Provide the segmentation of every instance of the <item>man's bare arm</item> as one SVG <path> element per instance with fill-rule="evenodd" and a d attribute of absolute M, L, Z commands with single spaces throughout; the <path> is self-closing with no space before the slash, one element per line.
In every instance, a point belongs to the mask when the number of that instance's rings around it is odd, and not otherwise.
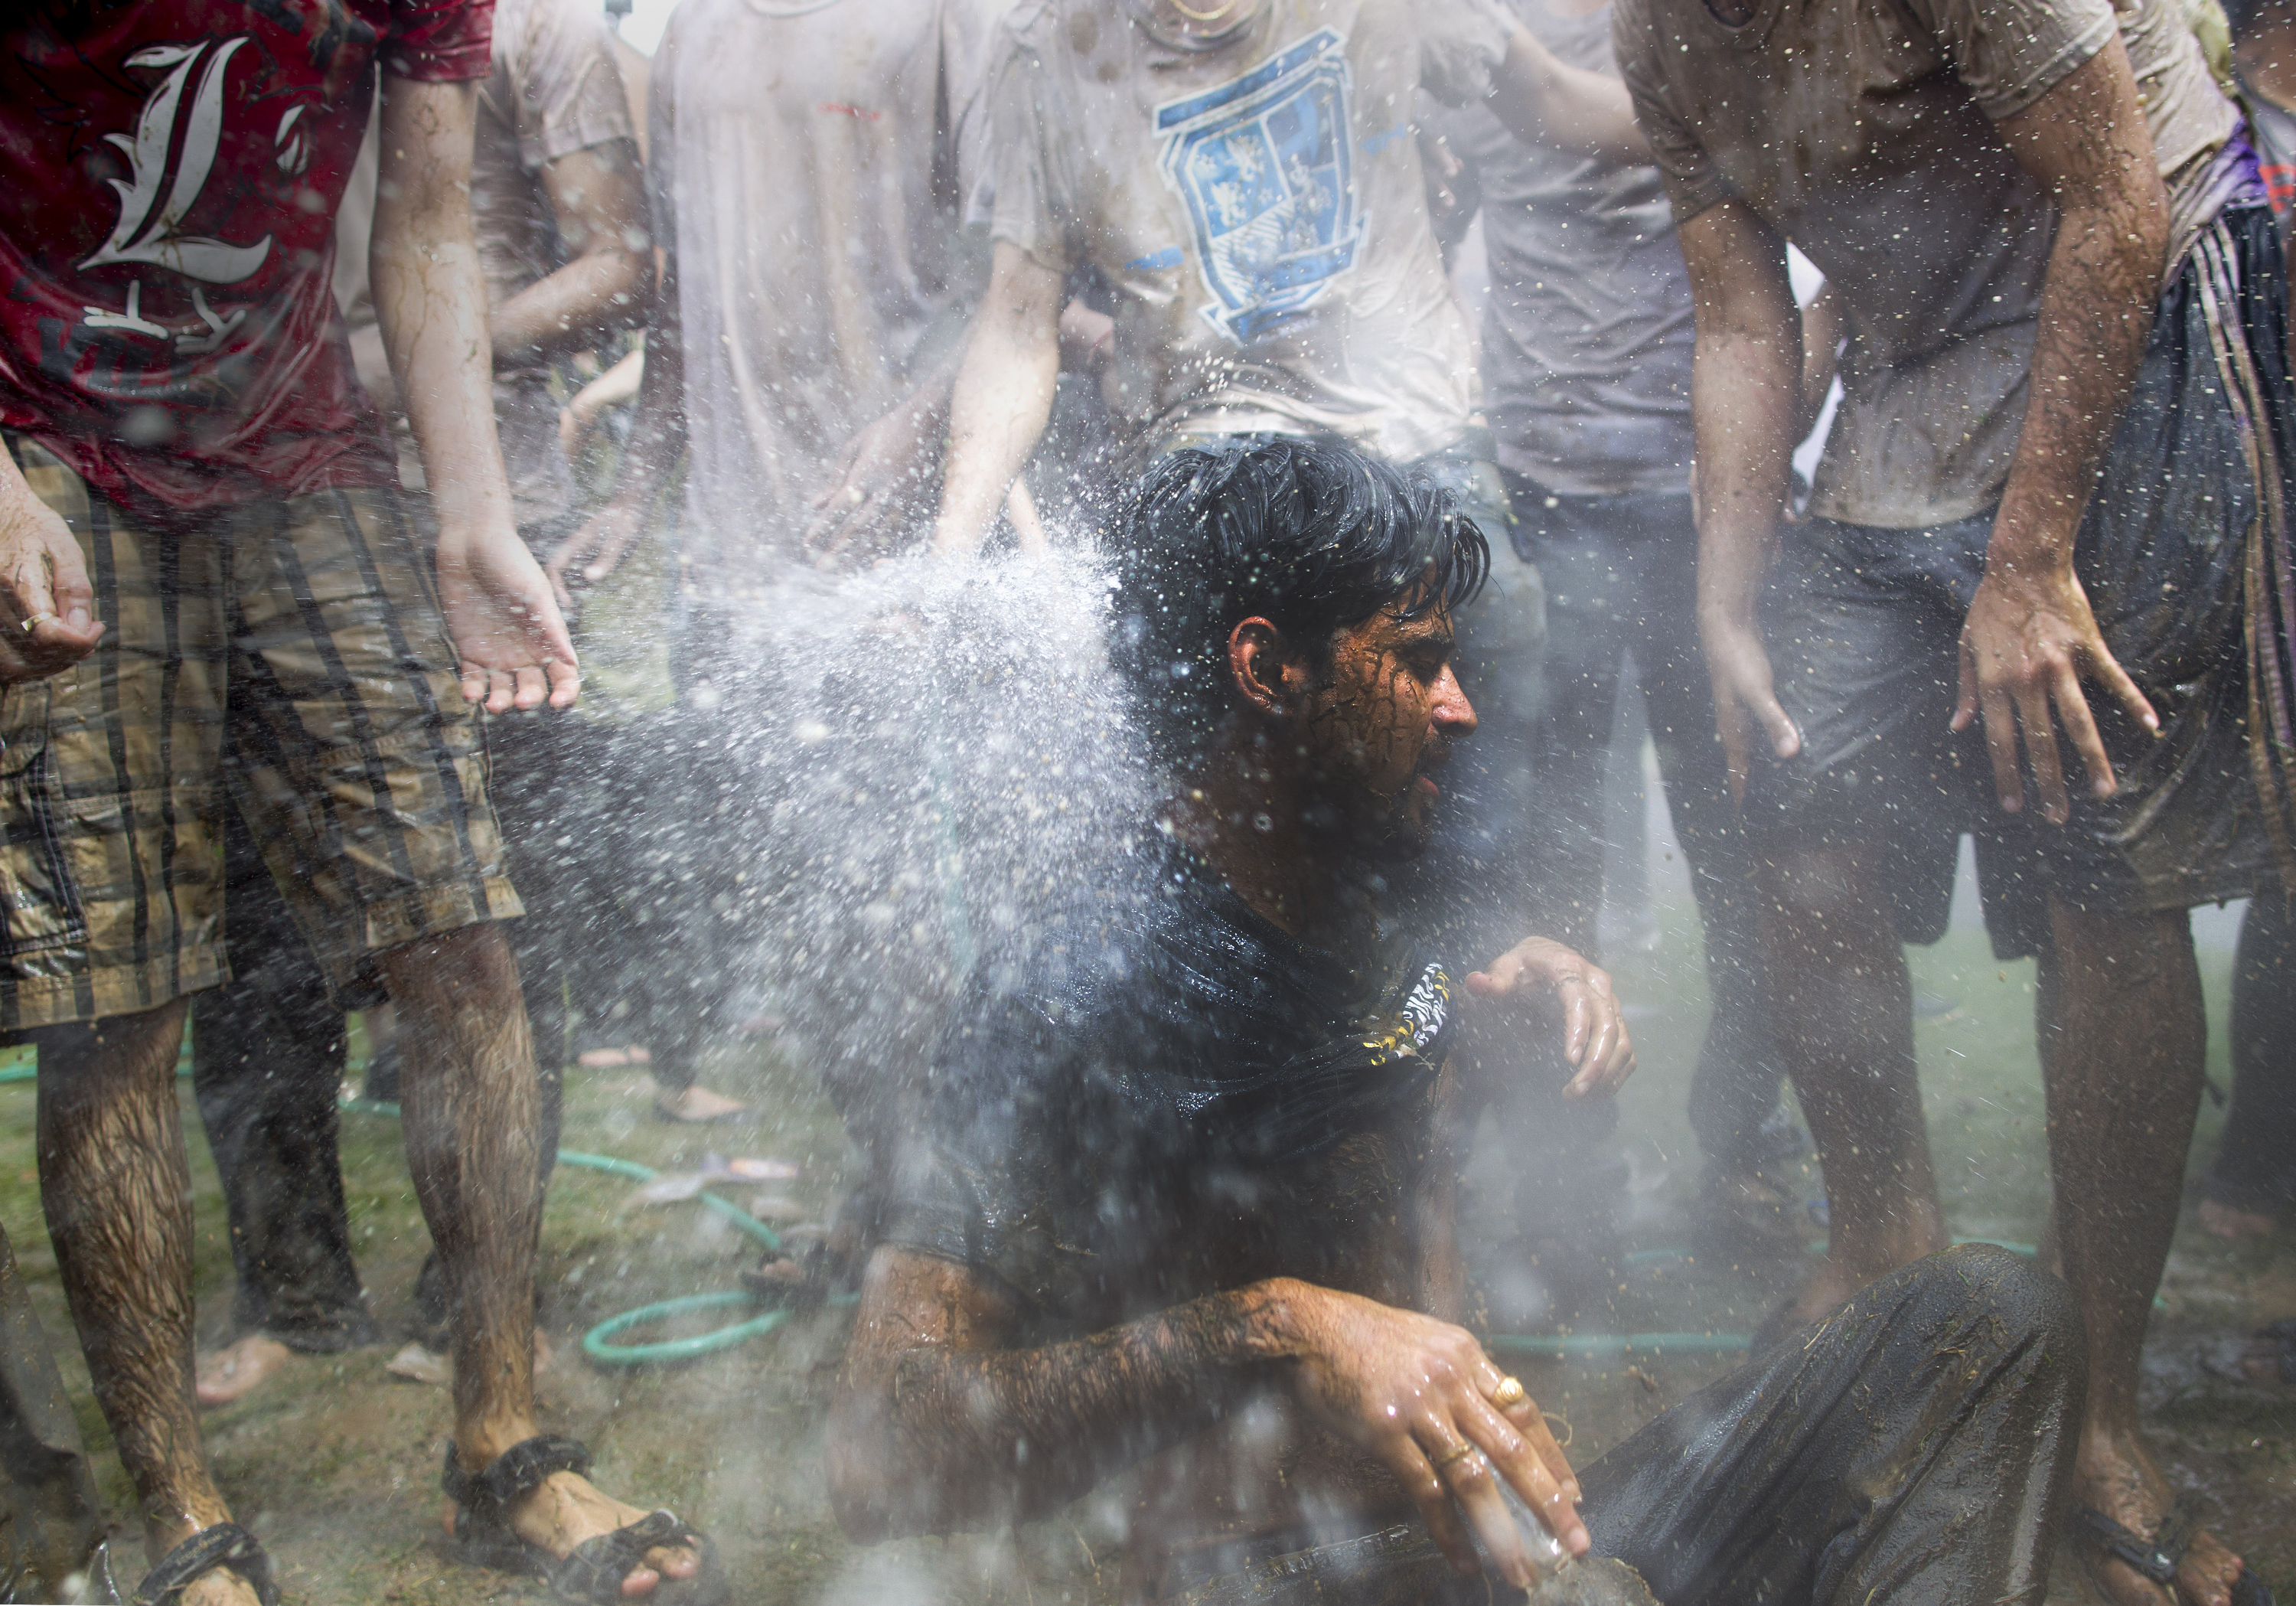
<path fill-rule="evenodd" d="M 1526 143 L 1546 145 L 1622 166 L 1651 163 L 1655 157 L 1634 119 L 1628 93 L 1618 79 L 1564 64 L 1524 29 L 1517 27 L 1498 71 L 1488 103 L 1509 131 Z"/>
<path fill-rule="evenodd" d="M 2097 795 L 2109 795 L 2117 785 L 2079 681 L 2094 677 L 2144 725 L 2158 729 L 2152 708 L 2108 651 L 2073 568 L 2074 542 L 2089 490 L 2136 378 L 2160 293 L 2168 242 L 2169 210 L 2138 91 L 2119 37 L 2000 130 L 2021 165 L 2053 194 L 2060 214 L 2044 283 L 2023 430 L 1988 550 L 1986 572 L 1963 630 L 1960 696 L 1953 727 L 1964 729 L 1981 712 L 2002 806 L 2013 812 L 2024 805 L 2018 763 L 2019 725 L 2046 818 L 2062 824 L 2070 807 L 2051 713 L 2063 723 Z"/>
<path fill-rule="evenodd" d="M 1781 759 L 1799 752 L 1800 737 L 1775 696 L 1771 667 L 1757 622 L 1757 605 L 1786 501 L 1801 381 L 1800 320 L 1792 292 L 1784 242 L 1743 203 L 1734 200 L 1708 208 L 1678 229 L 1691 283 L 1696 326 L 1692 397 L 1695 441 L 1699 534 L 1698 605 L 1700 626 L 1734 791 L 1742 791 L 1758 726 Z"/>
<path fill-rule="evenodd" d="M 496 308 L 490 318 L 494 359 L 499 367 L 594 345 L 604 336 L 643 324 L 652 298 L 654 275 L 639 161 L 634 141 L 619 140 L 568 153 L 544 164 L 540 177 L 569 261 Z"/>
<path fill-rule="evenodd" d="M 1016 1520 L 1055 1508 L 1116 1472 L 1209 1426 L 1255 1387 L 1286 1386 L 1319 1422 L 1378 1454 L 1417 1502 L 1436 1541 L 1467 1570 L 1477 1567 L 1461 1511 L 1513 1582 L 1529 1577 L 1521 1541 L 1492 1480 L 1503 1475 L 1578 1554 L 1588 1546 L 1568 1463 L 1529 1401 L 1503 1412 L 1488 1402 L 1503 1375 L 1464 1330 L 1427 1316 L 1284 1278 L 1217 1293 L 1083 1339 L 1027 1349 L 1008 1347 L 1016 1322 L 1002 1301 L 966 1269 L 912 1251 L 886 1247 L 873 1257 L 827 1435 L 832 1502 L 846 1531 L 862 1540 Z M 1447 1457 L 1439 1474 L 1432 1460 L 1464 1444 L 1481 1453 Z"/>
<path fill-rule="evenodd" d="M 620 459 L 614 493 L 550 556 L 545 566 L 554 591 L 563 606 L 573 607 L 572 585 L 606 580 L 644 528 L 687 442 L 680 305 L 676 254 L 665 256 L 660 287 L 652 301 L 633 431 Z"/>
<path fill-rule="evenodd" d="M 487 300 L 468 208 L 476 100 L 474 85 L 419 82 L 388 74 L 383 77 L 380 177 L 370 262 L 373 297 L 390 365 L 420 449 L 439 528 L 436 564 L 442 610 L 460 660 L 463 696 L 492 711 L 572 704 L 579 690 L 575 653 L 543 572 L 516 532 L 494 420 Z"/>
<path fill-rule="evenodd" d="M 1059 321 L 1064 298 L 1063 276 L 1007 242 L 996 243 L 989 286 L 975 317 L 950 404 L 949 443 L 934 549 L 942 553 L 969 552 L 978 547 L 1047 424 L 1060 365 Z"/>

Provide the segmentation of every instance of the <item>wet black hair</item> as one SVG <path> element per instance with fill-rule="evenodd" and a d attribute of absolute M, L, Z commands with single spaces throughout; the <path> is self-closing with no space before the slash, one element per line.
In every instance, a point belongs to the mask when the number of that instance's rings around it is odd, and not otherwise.
<path fill-rule="evenodd" d="M 1226 663 L 1226 642 L 1236 622 L 1257 614 L 1273 622 L 1294 645 L 1322 654 L 1336 632 L 1384 610 L 1403 620 L 1466 603 L 1481 588 L 1490 561 L 1486 539 L 1450 494 L 1420 474 L 1400 471 L 1336 441 L 1275 437 L 1181 449 L 1155 460 L 1124 496 L 1114 564 L 1111 656 L 1128 684 L 1145 734 L 1161 759 L 1184 764 L 1200 754 L 1238 697 Z"/>

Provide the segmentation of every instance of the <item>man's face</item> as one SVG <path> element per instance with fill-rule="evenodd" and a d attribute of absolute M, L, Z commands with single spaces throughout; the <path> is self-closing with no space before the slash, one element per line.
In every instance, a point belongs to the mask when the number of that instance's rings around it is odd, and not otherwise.
<path fill-rule="evenodd" d="M 1447 608 L 1439 608 L 1405 622 L 1384 611 L 1334 634 L 1326 663 L 1310 691 L 1300 729 L 1302 752 L 1314 784 L 1307 818 L 1317 833 L 1341 838 L 1350 852 L 1376 863 L 1415 858 L 1431 836 L 1433 806 L 1441 791 L 1433 775 L 1447 760 L 1451 740 L 1474 732 L 1477 719 L 1450 666 L 1455 634 Z"/>

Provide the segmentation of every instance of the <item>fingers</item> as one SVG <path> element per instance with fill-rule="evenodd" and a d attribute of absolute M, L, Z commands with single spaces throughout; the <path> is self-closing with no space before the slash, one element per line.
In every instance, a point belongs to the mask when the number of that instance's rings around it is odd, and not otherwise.
<path fill-rule="evenodd" d="M 528 712 L 542 704 L 548 695 L 548 681 L 543 668 L 537 665 L 521 666 L 512 671 L 513 689 L 512 706 L 520 712 Z"/>
<path fill-rule="evenodd" d="M 1457 1427 L 1482 1448 L 1490 1461 L 1485 1475 L 1504 1478 L 1547 1532 L 1574 1555 L 1583 1553 L 1591 1543 L 1567 1487 L 1532 1440 L 1480 1394 L 1464 1403 L 1456 1418 Z"/>
<path fill-rule="evenodd" d="M 1999 686 L 1980 686 L 1980 709 L 1984 721 L 1984 736 L 1995 777 L 2000 803 L 2005 811 L 2016 814 L 2023 808 L 2023 795 L 2018 762 L 2018 741 L 2013 704 L 2006 690 Z"/>
<path fill-rule="evenodd" d="M 1469 1578 L 1480 1575 L 1481 1566 L 1450 1496 L 1448 1488 L 1421 1445 L 1406 1433 L 1385 1446 L 1385 1460 L 1403 1487 L 1410 1493 L 1433 1542 L 1457 1571 Z"/>
<path fill-rule="evenodd" d="M 2160 716 L 2136 684 L 2100 640 L 2097 649 L 2091 655 L 2091 667 L 2095 674 L 2118 703 L 2148 731 L 2157 736 L 2161 729 Z"/>
<path fill-rule="evenodd" d="M 1492 1406 L 1522 1436 L 1548 1469 L 1573 1506 L 1583 1497 L 1578 1480 L 1537 1404 L 1527 1394 L 1511 1407 Z M 1478 1366 L 1476 1382 L 1486 1400 L 1494 1398 L 1508 1377 L 1486 1355 Z"/>
<path fill-rule="evenodd" d="M 1765 688 L 1759 696 L 1751 701 L 1751 710 L 1768 740 L 1776 757 L 1785 759 L 1794 756 L 1800 750 L 1800 740 L 1798 729 L 1775 696 Z"/>
<path fill-rule="evenodd" d="M 1958 680 L 1956 707 L 1949 723 L 1949 729 L 1956 733 L 1966 730 L 1978 715 L 1980 702 L 1980 678 L 1973 644 L 1965 628 L 1958 644 Z"/>
<path fill-rule="evenodd" d="M 1558 987 L 1563 1008 L 1563 1056 L 1566 1063 L 1575 1067 L 1581 1066 L 1591 1038 L 1598 1028 L 1596 1001 L 1590 996 L 1591 989 L 1583 982 L 1574 978 L 1564 982 Z"/>
<path fill-rule="evenodd" d="M 48 543 L 51 606 L 61 617 L 65 635 L 76 638 L 86 636 L 90 647 L 94 639 L 89 630 L 94 613 L 94 596 L 84 559 L 78 544 L 66 531 L 56 531 L 57 538 Z"/>
<path fill-rule="evenodd" d="M 1517 1588 L 1527 1588 L 1535 1581 L 1530 1555 L 1517 1520 L 1498 1491 L 1497 1474 L 1488 1455 L 1452 1427 L 1431 1425 L 1423 1431 L 1448 1442 L 1449 1447 L 1440 1453 L 1438 1471 L 1455 1507 L 1480 1542 L 1489 1569 Z"/>
<path fill-rule="evenodd" d="M 1520 984 L 1523 968 L 1521 959 L 1513 951 L 1502 955 L 1485 968 L 1470 974 L 1466 980 L 1469 990 L 1480 997 L 1504 997 L 1514 992 Z"/>
<path fill-rule="evenodd" d="M 2081 762 L 2094 795 L 2099 798 L 2109 797 L 2117 790 L 2117 778 L 2077 674 L 2069 663 L 2058 676 L 2054 694 L 2057 717 Z M 2050 742 L 2053 768 L 2055 755 L 2054 741 Z"/>
<path fill-rule="evenodd" d="M 1716 687 L 1717 732 L 1725 751 L 1728 784 L 1734 801 L 1742 804 L 1751 766 L 1751 728 L 1743 710 L 1733 696 L 1725 696 L 1721 688 Z"/>
<path fill-rule="evenodd" d="M 552 709 L 562 710 L 572 706 L 578 699 L 581 679 L 578 663 L 553 659 L 545 666 L 550 688 L 547 701 Z"/>

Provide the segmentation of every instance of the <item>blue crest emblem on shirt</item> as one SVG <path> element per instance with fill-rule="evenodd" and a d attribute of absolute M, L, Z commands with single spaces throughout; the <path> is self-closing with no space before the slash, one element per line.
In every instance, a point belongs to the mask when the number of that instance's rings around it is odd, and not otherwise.
<path fill-rule="evenodd" d="M 1245 345 L 1282 319 L 1305 310 L 1354 264 L 1364 230 L 1353 185 L 1350 105 L 1352 81 L 1342 35 L 1327 29 L 1316 32 L 1225 85 L 1160 105 L 1154 111 L 1163 177 L 1186 202 L 1202 274 L 1217 300 L 1201 314 L 1228 339 Z"/>

